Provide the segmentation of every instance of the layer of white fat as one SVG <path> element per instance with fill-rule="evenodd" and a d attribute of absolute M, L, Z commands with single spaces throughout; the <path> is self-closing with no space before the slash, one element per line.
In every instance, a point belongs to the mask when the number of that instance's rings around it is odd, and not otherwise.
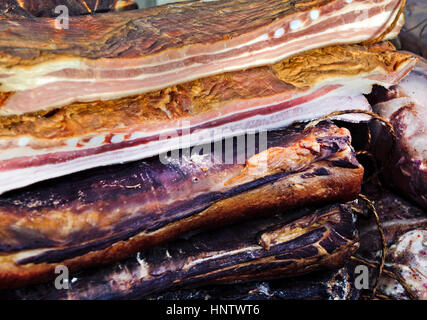
<path fill-rule="evenodd" d="M 46 76 L 47 74 L 66 69 L 85 70 L 89 69 L 84 60 L 80 58 L 62 58 L 62 59 L 50 61 L 38 64 L 31 67 L 27 67 L 15 68 L 11 71 L 0 67 L 0 74 L 9 75 L 4 80 L 0 79 L 0 89 L 5 92 L 10 91 L 21 91 L 39 87 L 50 83 L 62 80 L 67 78 L 51 76 Z M 76 79 L 80 81 L 82 80 Z"/>
<path fill-rule="evenodd" d="M 180 148 L 186 148 L 196 145 L 201 145 L 226 138 L 239 136 L 251 132 L 258 132 L 287 126 L 297 121 L 310 120 L 315 119 L 334 111 L 353 109 L 361 109 L 370 110 L 370 106 L 362 95 L 352 97 L 348 96 L 340 97 L 332 95 L 272 114 L 264 116 L 259 115 L 240 121 L 225 124 L 215 128 L 196 131 L 184 139 L 178 136 L 168 139 L 153 141 L 149 143 L 105 152 L 81 157 L 65 162 L 36 166 L 25 168 L 0 171 L 0 193 L 26 186 L 37 182 L 85 170 L 91 168 L 138 160 Z"/>
<path fill-rule="evenodd" d="M 79 139 L 76 137 L 72 137 L 74 138 L 70 138 L 66 140 L 66 145 L 69 147 L 73 148 L 77 147 L 78 142 L 79 144 Z"/>
<path fill-rule="evenodd" d="M 412 103 L 412 100 L 408 97 L 399 97 L 401 98 L 397 98 L 384 102 L 382 102 L 377 104 L 373 107 L 376 113 L 377 113 L 381 116 L 389 120 L 392 115 L 397 111 L 403 107 Z"/>
<path fill-rule="evenodd" d="M 143 131 L 139 132 L 137 131 L 132 133 L 129 140 L 133 140 L 138 139 L 152 135 L 150 134 L 152 133 L 141 132 Z"/>
<path fill-rule="evenodd" d="M 18 253 L 13 254 L 13 259 L 15 262 L 35 256 L 46 253 L 50 251 L 52 251 L 52 249 L 33 249 L 35 250 L 30 250 L 22 251 Z M 0 263 L 1 261 L 2 257 L 0 255 Z M 8 256 L 5 257 L 9 258 Z"/>
<path fill-rule="evenodd" d="M 76 58 L 74 59 L 64 59 L 60 61 L 51 61 L 40 64 L 30 68 L 15 68 L 11 71 L 6 69 L 0 68 L 0 74 L 9 74 L 8 80 L 1 84 L 1 91 L 22 91 L 31 89 L 62 80 L 79 82 L 91 79 L 83 79 L 79 78 L 69 79 L 64 77 L 46 76 L 45 75 L 52 72 L 68 68 L 73 69 L 84 70 L 88 68 L 83 59 Z M 251 56 L 265 52 L 272 51 L 287 47 L 294 42 L 309 39 L 314 39 L 320 35 L 329 33 L 338 36 L 340 32 L 353 29 L 358 30 L 366 30 L 366 26 L 373 30 L 372 37 L 376 35 L 374 31 L 378 28 L 383 26 L 390 18 L 390 16 L 395 16 L 398 12 L 384 11 L 382 13 L 367 19 L 363 19 L 363 13 L 361 19 L 349 24 L 345 24 L 323 32 L 304 36 L 294 40 L 283 43 L 275 47 L 268 47 L 255 52 L 247 52 L 240 57 Z M 279 54 L 272 58 L 264 60 L 259 60 L 254 63 L 253 59 L 244 65 L 235 65 L 217 70 L 206 74 L 189 77 L 181 81 L 190 81 L 200 77 L 230 71 L 263 65 L 273 64 L 290 56 L 299 52 Z M 340 12 L 322 16 L 318 19 L 316 19 L 316 23 L 320 23 L 330 17 L 340 15 L 358 10 L 362 11 L 373 7 L 372 4 L 361 3 L 359 2 L 353 5 L 344 7 Z M 268 34 L 262 34 L 262 35 L 246 43 L 233 47 L 229 47 L 214 53 L 220 53 L 268 40 Z M 313 44 L 305 47 L 302 51 L 324 46 L 337 41 L 335 36 L 332 40 L 322 43 L 316 44 L 316 41 L 312 41 Z M 360 42 L 368 38 L 362 35 L 358 36 L 359 32 L 355 31 L 355 38 L 347 39 L 343 42 Z M 154 76 L 151 74 L 144 74 L 137 77 L 119 79 L 125 81 L 131 79 L 144 79 Z M 190 58 L 193 56 L 186 56 L 178 59 L 165 61 L 163 64 L 165 64 Z M 92 80 L 97 81 L 108 81 L 115 79 L 100 78 L 95 76 Z M 126 95 L 145 92 L 140 90 L 130 91 L 122 93 Z M 170 73 L 170 70 L 163 73 L 156 73 L 155 76 L 162 76 Z M 158 66 L 163 65 L 159 63 L 152 65 L 146 64 L 141 67 Z M 138 67 L 123 67 L 116 70 L 134 69 Z M 174 68 L 172 72 L 178 72 L 186 68 Z M 112 99 L 119 96 L 105 96 L 104 98 Z M 294 19 L 291 23 L 298 24 L 299 19 Z M 280 32 L 280 25 L 274 32 Z M 98 100 L 100 94 L 95 94 Z M 158 88 L 150 88 L 149 90 L 160 89 Z M 114 68 L 108 68 L 108 70 L 114 70 Z M 310 25 L 315 25 L 312 21 Z M 93 98 L 89 94 L 87 97 Z M 93 71 L 98 69 L 91 68 Z M 232 59 L 238 59 L 238 56 Z M 177 83 L 169 83 L 172 85 Z"/>
<path fill-rule="evenodd" d="M 20 147 L 25 147 L 30 142 L 30 138 L 25 136 L 24 137 L 20 137 L 18 140 L 17 145 Z"/>
<path fill-rule="evenodd" d="M 33 149 L 28 146 L 26 148 L 22 147 L 8 147 L 10 139 L 0 139 L 0 161 L 15 158 L 33 156 L 55 152 L 60 152 L 77 151 L 100 146 L 107 143 L 103 134 L 93 134 L 76 138 L 72 138 L 65 140 L 65 145 L 61 147 L 46 148 L 40 149 Z M 290 100 L 296 99 L 314 93 L 324 87 L 330 85 L 340 85 L 340 87 L 331 91 L 324 96 L 313 101 L 321 100 L 325 98 L 344 97 L 348 96 L 351 97 L 370 93 L 373 85 L 378 84 L 388 87 L 390 84 L 371 80 L 360 74 L 356 79 L 352 76 L 337 78 L 331 78 L 326 81 L 321 82 L 310 90 L 294 96 Z M 130 137 L 125 140 L 129 141 L 158 134 L 162 135 L 172 130 L 168 128 L 154 132 L 145 132 L 137 131 L 132 133 Z M 361 114 L 353 114 L 336 117 L 344 120 L 356 122 L 369 120 L 370 116 Z M 114 134 L 111 143 L 118 143 L 124 141 L 124 135 L 120 133 Z M 245 109 L 241 111 L 256 110 L 261 110 L 272 105 L 263 104 L 250 109 Z M 187 121 L 179 128 L 184 130 L 188 129 L 192 126 L 191 121 Z M 230 114 L 224 114 L 223 116 L 214 118 L 220 120 L 227 118 Z M 347 109 L 358 109 L 348 104 Z M 213 119 L 196 124 L 203 125 Z M 288 101 L 288 100 L 275 102 L 274 105 Z M 301 120 L 305 120 L 304 116 L 301 116 Z M 37 139 L 32 141 L 37 144 Z M 326 114 L 319 114 L 319 117 Z M 83 142 L 88 139 L 90 142 Z M 291 108 L 296 108 L 297 106 Z"/>
<path fill-rule="evenodd" d="M 105 135 L 99 134 L 100 135 L 96 135 L 91 138 L 86 145 L 90 147 L 97 147 L 103 145 L 105 141 Z"/>

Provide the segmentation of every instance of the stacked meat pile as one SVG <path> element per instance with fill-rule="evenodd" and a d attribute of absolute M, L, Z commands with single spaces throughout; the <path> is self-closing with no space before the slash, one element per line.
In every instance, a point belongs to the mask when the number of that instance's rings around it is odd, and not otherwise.
<path fill-rule="evenodd" d="M 304 0 L 298 1 L 220 0 L 214 1 L 192 1 L 139 10 L 70 17 L 66 29 L 58 28 L 54 18 L 20 18 L 3 11 L 0 30 L 0 289 L 9 289 L 54 279 L 56 266 L 67 266 L 72 273 L 91 266 L 108 265 L 74 284 L 63 293 L 35 290 L 46 298 L 92 298 L 143 297 L 168 288 L 189 285 L 290 277 L 322 269 L 341 268 L 359 246 L 353 202 L 360 192 L 364 169 L 356 159 L 349 130 L 328 121 L 304 123 L 338 111 L 372 111 L 366 96 L 374 87 L 393 88 L 415 67 L 418 59 L 411 54 L 397 51 L 387 40 L 397 36 L 403 24 L 404 0 Z M 340 119 L 357 123 L 368 120 L 365 116 L 352 114 Z M 124 273 L 116 271 L 113 263 L 126 258 Z M 421 195 L 417 184 L 415 197 Z M 116 1 L 106 7 L 116 8 Z"/>

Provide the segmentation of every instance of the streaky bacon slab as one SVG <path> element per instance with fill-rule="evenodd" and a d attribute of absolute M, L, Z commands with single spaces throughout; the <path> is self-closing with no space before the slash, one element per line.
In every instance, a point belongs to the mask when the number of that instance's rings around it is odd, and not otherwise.
<path fill-rule="evenodd" d="M 386 163 L 384 178 L 386 182 L 426 209 L 427 205 L 427 90 L 427 60 L 419 56 L 417 66 L 411 71 L 407 77 L 394 86 L 387 89 L 376 87 L 368 98 L 373 106 L 373 110 L 391 122 L 396 133 L 397 144 L 394 150 L 391 163 Z M 386 140 L 387 135 L 381 129 L 377 135 L 376 150 L 379 158 L 388 159 L 390 150 L 385 150 L 385 146 L 389 145 Z"/>
<path fill-rule="evenodd" d="M 417 60 L 409 54 L 397 52 L 386 43 L 370 46 L 339 46 L 319 49 L 290 58 L 270 67 L 263 67 L 205 78 L 159 91 L 119 100 L 74 104 L 53 112 L 40 113 L 0 118 L 0 193 L 52 178 L 91 168 L 142 159 L 173 150 L 211 142 L 244 134 L 286 126 L 294 122 L 313 119 L 337 110 L 360 109 L 369 110 L 370 106 L 362 94 L 370 92 L 373 84 L 388 86 L 396 83 L 413 68 Z"/>
<path fill-rule="evenodd" d="M 402 8 L 405 0 L 352 0 L 303 0 L 299 1 L 281 0 L 226 0 L 222 1 L 193 1 L 119 13 L 110 13 L 88 17 L 70 17 L 69 29 L 56 29 L 54 19 L 25 19 L 14 21 L 0 21 L 0 91 L 12 93 L 3 99 L 0 114 L 19 114 L 61 106 L 77 101 L 87 102 L 102 99 L 113 99 L 146 92 L 220 73 L 272 64 L 303 51 L 334 44 L 355 43 L 383 38 L 391 38 L 397 35 L 403 23 Z"/>
<path fill-rule="evenodd" d="M 0 299 L 50 300 L 66 299 L 71 300 L 133 299 L 150 298 L 156 292 L 171 292 L 182 286 L 198 286 L 219 283 L 226 284 L 242 282 L 275 278 L 290 277 L 323 269 L 338 268 L 359 248 L 356 220 L 349 204 L 327 206 L 320 209 L 305 208 L 262 219 L 258 219 L 213 231 L 201 233 L 161 245 L 138 253 L 127 260 L 92 271 L 79 272 L 68 290 L 57 290 L 51 283 L 12 291 L 0 291 Z M 346 283 L 350 289 L 342 290 L 341 283 L 344 279 L 334 273 L 326 282 L 324 273 L 315 273 L 312 281 L 307 282 L 298 277 L 298 284 L 288 290 L 287 298 L 302 298 L 337 297 L 329 294 L 320 287 L 331 287 L 331 281 L 336 278 L 339 283 L 338 289 L 331 289 L 331 293 L 337 291 L 341 295 L 350 296 L 352 282 Z M 268 239 L 270 243 L 268 249 L 261 239 Z M 280 287 L 278 298 L 283 299 L 282 287 Z M 221 298 L 224 298 L 224 288 L 220 286 Z M 243 293 L 239 292 L 235 297 L 241 299 Z M 295 231 L 298 227 L 298 236 L 295 238 Z M 256 294 L 259 290 L 254 290 L 255 297 L 260 298 Z M 194 300 L 194 291 L 190 295 Z M 270 297 L 269 291 L 264 297 Z"/>

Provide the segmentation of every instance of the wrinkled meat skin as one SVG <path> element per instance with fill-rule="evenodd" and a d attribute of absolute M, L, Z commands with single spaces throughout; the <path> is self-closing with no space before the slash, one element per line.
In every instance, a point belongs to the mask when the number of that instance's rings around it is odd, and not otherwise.
<path fill-rule="evenodd" d="M 73 17 L 70 21 L 70 29 L 58 39 L 57 49 L 47 49 L 44 42 L 47 38 L 58 37 L 49 20 L 40 20 L 37 25 L 30 21 L 20 21 L 23 24 L 11 29 L 1 28 L 1 30 L 14 36 L 8 39 L 2 37 L 0 45 L 5 51 L 22 58 L 37 57 L 40 53 L 36 53 L 36 49 L 55 54 L 65 54 L 95 59 L 121 56 L 134 57 L 155 54 L 170 48 L 180 47 L 184 44 L 189 46 L 204 43 L 210 43 L 233 38 L 266 26 L 279 19 L 283 19 L 296 13 L 306 12 L 328 6 L 329 12 L 343 7 L 345 1 L 329 0 L 301 0 L 296 3 L 292 1 L 272 0 L 267 2 L 259 0 L 244 0 L 239 2 L 232 0 L 210 2 L 196 1 L 181 3 L 177 3 L 134 11 L 104 14 L 93 17 Z M 400 8 L 401 1 L 389 1 L 379 0 L 375 2 L 395 8 Z M 33 31 L 31 38 L 25 31 L 30 27 L 40 29 L 39 39 Z M 19 47 L 31 49 L 27 52 L 13 51 Z M 218 20 L 227 21 L 227 24 L 217 24 Z M 129 43 L 136 41 L 135 45 L 129 46 Z M 88 39 L 94 41 L 88 46 Z"/>

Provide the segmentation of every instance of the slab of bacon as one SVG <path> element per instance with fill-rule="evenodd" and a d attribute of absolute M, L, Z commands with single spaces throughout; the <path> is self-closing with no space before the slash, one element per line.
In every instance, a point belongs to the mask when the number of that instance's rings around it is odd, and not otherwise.
<path fill-rule="evenodd" d="M 338 46 L 318 49 L 292 57 L 270 67 L 262 67 L 209 77 L 145 94 L 113 100 L 88 103 L 75 103 L 54 111 L 4 117 L 0 117 L 0 193 L 44 180 L 95 167 L 141 159 L 179 148 L 185 148 L 247 133 L 286 126 L 296 121 L 313 119 L 337 110 L 356 109 L 369 110 L 370 106 L 361 93 L 369 93 L 373 84 L 380 84 L 387 87 L 396 83 L 411 70 L 416 61 L 410 54 L 396 52 L 390 45 L 384 43 L 370 46 Z"/>
<path fill-rule="evenodd" d="M 0 21 L 0 88 L 2 94 L 0 114 L 19 114 L 62 106 L 77 101 L 82 102 L 120 98 L 164 88 L 215 74 L 272 64 L 303 51 L 335 44 L 354 43 L 394 38 L 402 26 L 404 0 L 296 0 L 225 0 L 221 1 L 195 1 L 171 4 L 147 9 L 90 16 L 70 17 L 68 29 L 58 29 L 54 19 L 22 19 L 18 21 Z"/>
<path fill-rule="evenodd" d="M 57 17 L 61 12 L 55 12 L 55 8 L 61 5 L 67 7 L 69 15 L 73 16 L 80 15 L 98 13 L 96 12 L 117 11 L 131 9 L 136 9 L 137 7 L 136 3 L 132 0 L 59 0 L 61 1 L 55 0 L 4 0 L 0 2 L 0 19 L 15 19 L 22 18 L 45 17 Z"/>
<path fill-rule="evenodd" d="M 384 177 L 387 182 L 415 201 L 424 208 L 427 208 L 427 93 L 426 89 L 427 77 L 427 60 L 419 57 L 418 64 L 410 74 L 398 84 L 387 89 L 376 87 L 373 91 L 369 98 L 373 104 L 375 111 L 390 121 L 394 128 L 397 138 L 397 145 L 393 153 L 392 163 L 386 167 Z M 390 145 L 384 142 L 387 136 L 382 132 L 378 133 L 377 150 L 381 158 L 386 158 L 390 150 L 384 150 L 384 146 Z"/>
<path fill-rule="evenodd" d="M 0 201 L 0 288 L 8 288 L 55 277 L 54 270 L 58 264 L 66 265 L 72 270 L 122 259 L 137 251 L 177 237 L 189 231 L 224 225 L 258 216 L 271 215 L 279 211 L 298 206 L 353 200 L 359 194 L 364 170 L 358 163 L 351 148 L 349 131 L 327 122 L 307 129 L 302 125 L 268 133 L 267 148 L 263 151 L 258 150 L 251 156 L 235 142 L 232 164 L 225 164 L 214 151 L 203 156 L 193 152 L 190 157 L 183 156 L 164 165 L 157 157 L 142 161 L 96 169 L 49 181 L 2 195 Z M 264 238 L 264 245 L 273 247 L 272 239 Z M 246 161 L 240 165 L 238 160 L 242 155 Z"/>

